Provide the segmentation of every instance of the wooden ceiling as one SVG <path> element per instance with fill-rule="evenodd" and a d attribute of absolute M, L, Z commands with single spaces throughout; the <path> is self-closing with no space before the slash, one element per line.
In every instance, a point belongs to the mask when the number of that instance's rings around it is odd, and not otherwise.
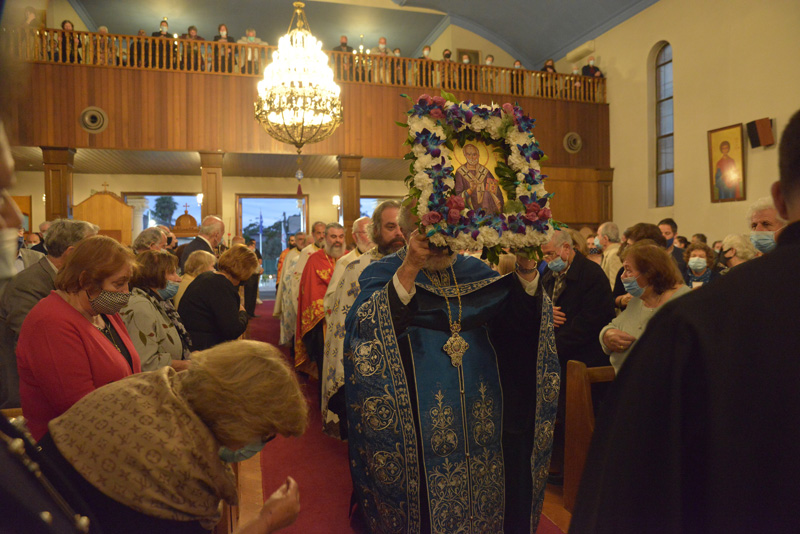
<path fill-rule="evenodd" d="M 99 174 L 200 175 L 200 155 L 196 152 L 133 151 L 98 149 L 77 149 L 74 161 L 74 172 L 78 174 Z M 223 175 L 251 177 L 293 177 L 297 169 L 297 157 L 293 155 L 265 154 L 239 154 L 229 153 L 223 157 Z M 362 162 L 362 180 L 403 180 L 408 172 L 408 163 L 404 160 L 365 158 Z M 310 155 L 302 157 L 302 168 L 305 176 L 311 178 L 338 178 L 338 163 L 335 156 Z M 43 171 L 42 152 L 39 147 L 16 147 L 12 149 L 17 171 Z"/>

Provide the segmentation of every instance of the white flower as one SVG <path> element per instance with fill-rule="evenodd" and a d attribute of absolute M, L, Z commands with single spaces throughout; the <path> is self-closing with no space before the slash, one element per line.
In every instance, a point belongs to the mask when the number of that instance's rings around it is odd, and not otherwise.
<path fill-rule="evenodd" d="M 414 172 L 419 173 L 426 169 L 430 168 L 434 163 L 434 159 L 430 154 L 426 154 L 419 157 L 414 163 Z"/>
<path fill-rule="evenodd" d="M 487 130 L 492 138 L 496 140 L 500 138 L 499 130 L 502 122 L 502 118 L 492 116 L 487 119 Z"/>
<path fill-rule="evenodd" d="M 415 157 L 419 158 L 423 156 L 427 153 L 427 148 L 423 146 L 420 144 L 415 143 L 412 148 L 412 152 L 414 153 Z"/>
<path fill-rule="evenodd" d="M 477 116 L 474 116 L 470 125 L 470 129 L 476 132 L 480 132 L 487 128 L 487 120 Z"/>
<path fill-rule="evenodd" d="M 421 190 L 431 185 L 431 179 L 427 174 L 423 172 L 418 172 L 414 177 L 414 186 Z"/>

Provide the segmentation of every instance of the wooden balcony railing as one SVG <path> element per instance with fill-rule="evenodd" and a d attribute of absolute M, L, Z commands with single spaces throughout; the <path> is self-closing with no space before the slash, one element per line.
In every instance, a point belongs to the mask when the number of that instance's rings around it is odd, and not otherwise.
<path fill-rule="evenodd" d="M 275 46 L 269 46 L 161 37 L 118 35 L 50 29 L 31 30 L 19 29 L 0 33 L 0 47 L 21 60 L 44 63 L 78 64 L 127 69 L 190 72 L 257 77 L 261 77 Z M 420 88 L 419 93 L 426 89 L 510 95 L 590 103 L 606 103 L 606 79 L 479 65 L 467 65 L 459 63 L 368 54 L 356 54 L 330 51 L 326 53 L 330 58 L 336 82 Z"/>

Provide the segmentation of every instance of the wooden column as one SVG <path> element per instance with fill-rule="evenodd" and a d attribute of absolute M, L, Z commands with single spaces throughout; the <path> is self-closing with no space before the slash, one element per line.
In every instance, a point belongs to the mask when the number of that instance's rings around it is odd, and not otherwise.
<path fill-rule="evenodd" d="M 49 221 L 60 218 L 71 218 L 73 202 L 73 168 L 75 149 L 69 148 L 41 147 L 43 156 L 45 187 L 45 218 Z"/>
<path fill-rule="evenodd" d="M 202 187 L 203 199 L 201 213 L 203 219 L 209 215 L 215 215 L 222 218 L 222 164 L 224 153 L 214 152 L 200 152 L 201 162 Z"/>
<path fill-rule="evenodd" d="M 348 248 L 352 248 L 355 244 L 352 235 L 352 227 L 355 220 L 360 217 L 360 172 L 362 156 L 346 155 L 338 156 L 340 181 L 340 196 L 343 222 Z"/>

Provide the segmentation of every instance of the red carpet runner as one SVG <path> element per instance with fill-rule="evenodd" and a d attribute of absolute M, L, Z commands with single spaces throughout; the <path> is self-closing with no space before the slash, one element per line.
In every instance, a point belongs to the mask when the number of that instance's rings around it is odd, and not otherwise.
<path fill-rule="evenodd" d="M 310 404 L 310 415 L 308 428 L 305 434 L 299 438 L 284 438 L 279 436 L 267 445 L 261 455 L 263 495 L 265 499 L 290 475 L 297 480 L 300 490 L 302 507 L 298 520 L 291 526 L 280 532 L 288 534 L 352 534 L 358 532 L 350 526 L 348 511 L 352 487 L 348 464 L 347 444 L 322 434 L 317 385 L 314 381 L 304 388 Z M 279 322 L 271 317 L 274 301 L 265 301 L 257 309 L 258 318 L 251 320 L 248 332 L 249 338 L 267 342 L 276 345 L 279 337 Z M 543 515 L 536 534 L 562 534 L 560 529 Z"/>

